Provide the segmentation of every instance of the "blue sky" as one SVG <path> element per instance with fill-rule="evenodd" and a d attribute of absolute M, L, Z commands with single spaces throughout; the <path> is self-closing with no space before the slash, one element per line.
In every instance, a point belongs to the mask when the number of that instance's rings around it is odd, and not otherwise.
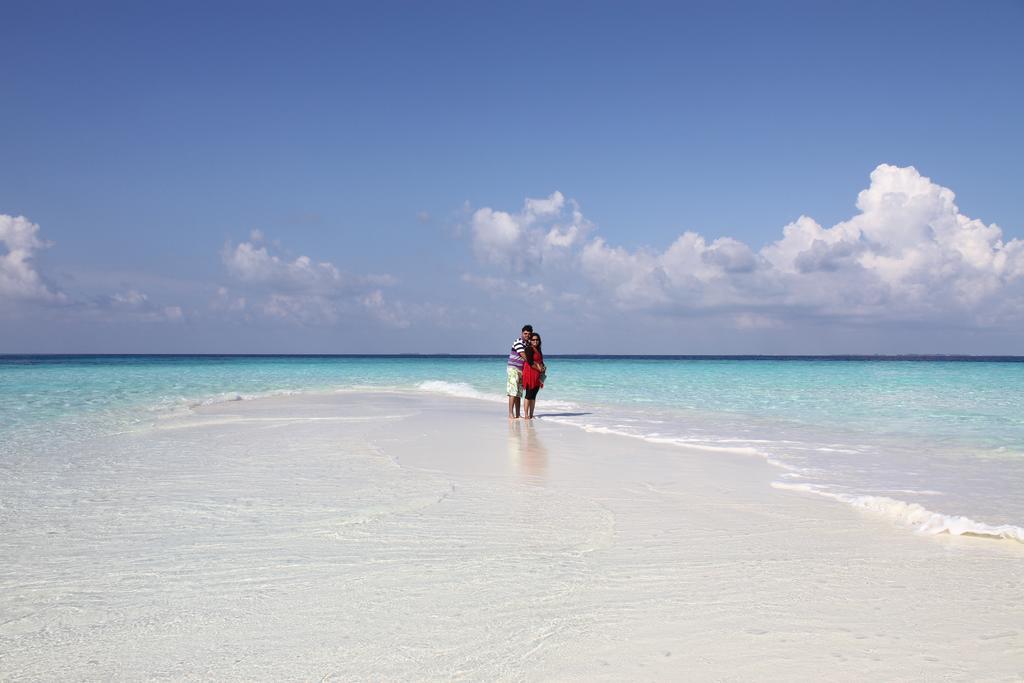
<path fill-rule="evenodd" d="M 1023 4 L 984 2 L 519 3 L 487 7 L 477 3 L 6 3 L 0 11 L 6 35 L 0 46 L 0 217 L 0 352 L 499 352 L 525 319 L 546 330 L 550 352 L 771 353 L 1015 353 L 1024 333 L 1024 211 L 1019 160 L 1024 157 Z M 783 246 L 773 247 L 802 215 L 811 218 Z M 881 199 L 866 210 L 857 203 L 861 191 Z"/>

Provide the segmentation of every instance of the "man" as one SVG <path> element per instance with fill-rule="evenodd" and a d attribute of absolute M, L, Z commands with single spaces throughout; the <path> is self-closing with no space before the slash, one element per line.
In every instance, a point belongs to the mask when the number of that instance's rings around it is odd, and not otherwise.
<path fill-rule="evenodd" d="M 521 334 L 513 343 L 508 359 L 507 376 L 507 387 L 509 419 L 516 419 L 520 417 L 521 407 L 521 398 L 523 394 L 522 381 L 522 372 L 525 362 L 525 356 L 526 347 L 533 332 L 532 325 L 527 324 L 522 327 Z"/>

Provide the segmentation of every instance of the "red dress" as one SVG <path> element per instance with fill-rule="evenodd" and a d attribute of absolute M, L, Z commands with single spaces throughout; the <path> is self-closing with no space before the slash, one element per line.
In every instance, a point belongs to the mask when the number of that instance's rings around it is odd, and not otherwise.
<path fill-rule="evenodd" d="M 544 387 L 541 378 L 541 373 L 533 367 L 534 363 L 543 365 L 543 357 L 541 352 L 536 350 L 532 350 L 533 357 L 532 362 L 525 363 L 523 368 L 522 383 L 523 387 L 527 389 L 538 389 Z M 527 354 L 529 361 L 529 351 Z"/>

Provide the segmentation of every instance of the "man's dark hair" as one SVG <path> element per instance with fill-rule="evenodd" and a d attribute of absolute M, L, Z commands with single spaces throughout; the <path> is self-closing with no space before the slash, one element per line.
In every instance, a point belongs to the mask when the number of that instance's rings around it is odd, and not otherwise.
<path fill-rule="evenodd" d="M 527 324 L 522 327 L 521 331 L 527 331 L 531 333 L 533 332 L 533 328 L 531 324 Z"/>

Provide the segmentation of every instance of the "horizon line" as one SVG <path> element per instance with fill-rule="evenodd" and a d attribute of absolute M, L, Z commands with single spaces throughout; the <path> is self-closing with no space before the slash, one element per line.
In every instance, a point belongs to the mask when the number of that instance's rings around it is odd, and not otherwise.
<path fill-rule="evenodd" d="M 547 354 L 547 358 L 586 359 L 718 360 L 888 360 L 1007 361 L 1024 362 L 1024 355 L 992 354 L 932 353 L 883 354 L 653 354 L 562 353 L 558 354 Z M 505 358 L 508 354 L 498 353 L 267 353 L 35 353 L 6 353 L 0 353 L 0 359 L 39 358 L 141 358 L 145 357 L 168 358 Z"/>

